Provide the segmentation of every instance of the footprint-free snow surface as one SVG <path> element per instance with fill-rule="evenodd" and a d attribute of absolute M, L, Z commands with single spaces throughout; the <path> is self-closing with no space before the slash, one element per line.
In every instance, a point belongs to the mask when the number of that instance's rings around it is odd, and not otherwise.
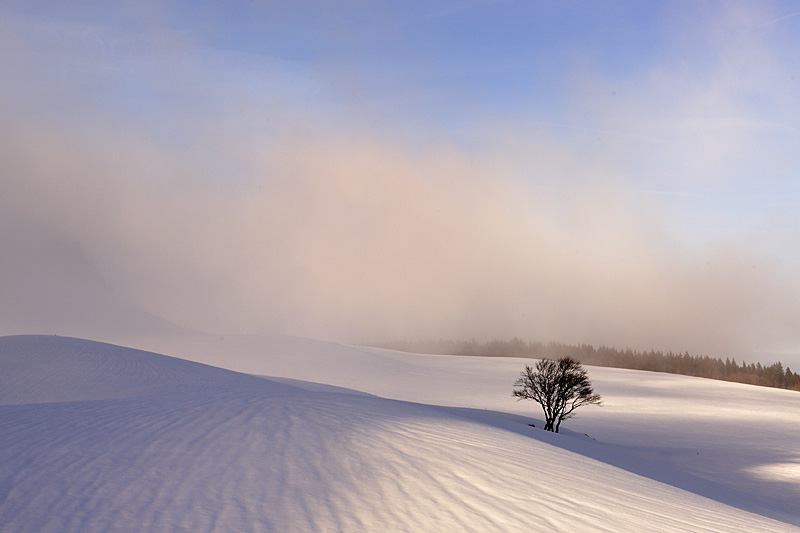
<path fill-rule="evenodd" d="M 671 376 L 664 382 L 650 374 L 589 368 L 596 390 L 606 394 L 606 407 L 564 424 L 573 430 L 556 436 L 528 426 L 538 416 L 533 405 L 516 404 L 510 398 L 511 382 L 525 361 L 426 356 L 362 349 L 298 339 L 177 339 L 140 342 L 185 359 L 79 339 L 37 336 L 0 337 L 0 531 L 19 531 L 616 531 L 799 531 L 800 513 L 784 500 L 797 494 L 798 466 L 797 430 L 765 434 L 761 441 L 745 431 L 746 446 L 760 462 L 737 456 L 736 447 L 721 441 L 719 451 L 733 469 L 750 467 L 740 486 L 712 460 L 693 473 L 689 454 L 714 454 L 713 439 L 734 439 L 749 421 L 740 419 L 740 402 L 757 402 L 765 420 L 796 425 L 799 394 L 727 384 Z M 690 390 L 730 394 L 731 412 L 716 413 L 723 424 L 713 424 L 715 413 L 705 413 L 711 433 L 679 423 L 693 410 Z M 672 438 L 647 446 L 647 438 L 661 439 L 666 428 L 677 431 Z M 650 412 L 661 398 L 671 424 L 663 422 L 664 413 Z M 231 371 L 274 375 L 275 380 Z M 783 457 L 782 462 L 764 463 L 763 458 Z M 754 479 L 755 489 L 747 491 L 746 481 Z M 579 433 L 587 428 L 596 441 Z"/>

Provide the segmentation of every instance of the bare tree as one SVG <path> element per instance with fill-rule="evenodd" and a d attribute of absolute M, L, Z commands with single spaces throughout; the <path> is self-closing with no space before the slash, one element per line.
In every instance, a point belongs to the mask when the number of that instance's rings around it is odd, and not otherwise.
<path fill-rule="evenodd" d="M 594 393 L 586 371 L 578 361 L 569 357 L 565 357 L 557 360 L 544 358 L 538 361 L 534 368 L 527 365 L 514 385 L 513 396 L 519 399 L 527 399 L 532 400 L 540 404 L 544 412 L 545 418 L 545 425 L 544 429 L 558 433 L 561 422 L 574 416 L 574 411 L 579 407 L 589 404 L 601 405 L 601 396 Z"/>

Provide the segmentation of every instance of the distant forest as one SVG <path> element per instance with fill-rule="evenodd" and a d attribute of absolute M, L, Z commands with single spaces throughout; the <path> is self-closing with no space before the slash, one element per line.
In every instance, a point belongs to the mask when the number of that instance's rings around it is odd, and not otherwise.
<path fill-rule="evenodd" d="M 574 345 L 555 342 L 528 342 L 515 338 L 509 341 L 494 340 L 485 342 L 472 341 L 453 341 L 449 340 L 410 342 L 404 341 L 380 344 L 375 346 L 417 353 L 444 354 L 472 356 L 493 356 L 531 358 L 558 358 L 568 356 L 578 359 L 581 363 L 589 365 L 670 373 L 800 391 L 800 375 L 783 366 L 781 361 L 770 365 L 739 363 L 734 359 L 723 359 L 709 357 L 650 350 L 646 352 L 602 346 L 597 347 L 587 344 Z"/>

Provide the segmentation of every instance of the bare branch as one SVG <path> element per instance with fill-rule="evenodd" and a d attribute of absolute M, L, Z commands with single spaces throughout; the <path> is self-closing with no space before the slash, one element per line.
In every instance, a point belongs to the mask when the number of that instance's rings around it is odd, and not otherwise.
<path fill-rule="evenodd" d="M 574 411 L 581 406 L 590 404 L 601 405 L 601 396 L 594 393 L 586 371 L 577 360 L 566 357 L 556 360 L 542 359 L 537 362 L 534 368 L 526 365 L 520 376 L 514 384 L 512 395 L 518 399 L 532 400 L 540 404 L 545 416 L 545 429 L 551 431 L 558 432 L 561 422 L 574 416 Z"/>

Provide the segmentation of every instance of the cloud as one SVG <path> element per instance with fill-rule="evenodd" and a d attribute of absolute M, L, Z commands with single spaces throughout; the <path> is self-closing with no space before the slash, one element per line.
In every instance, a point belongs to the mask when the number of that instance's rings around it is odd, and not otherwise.
<path fill-rule="evenodd" d="M 709 191 L 694 180 L 725 181 L 725 171 L 707 178 L 704 168 L 726 169 L 754 132 L 754 115 L 728 90 L 729 67 L 721 65 L 709 85 L 671 70 L 651 72 L 626 82 L 594 76 L 573 109 L 585 111 L 584 130 L 574 135 L 550 127 L 531 128 L 527 117 L 484 119 L 481 142 L 461 144 L 441 138 L 422 143 L 395 134 L 393 122 L 341 120 L 347 100 L 325 93 L 325 76 L 311 67 L 267 60 L 256 69 L 251 57 L 204 52 L 177 34 L 132 34 L 122 41 L 146 44 L 123 46 L 130 70 L 119 74 L 120 57 L 97 58 L 58 81 L 60 58 L 29 47 L 24 32 L 6 33 L 2 64 L 14 73 L 17 90 L 6 92 L 2 100 L 0 230 L 5 260 L 0 262 L 0 288 L 16 297 L 0 303 L 10 307 L 30 296 L 30 320 L 46 320 L 49 294 L 72 300 L 90 291 L 76 281 L 63 248 L 76 250 L 115 297 L 180 324 L 209 331 L 274 331 L 354 341 L 383 338 L 520 337 L 741 356 L 795 348 L 798 287 L 783 259 L 774 261 L 758 247 L 759 232 L 741 239 L 729 231 L 692 241 L 676 230 L 675 218 L 689 212 L 686 227 L 704 219 L 693 210 Z M 706 144 L 682 137 L 686 131 L 701 132 Z M 87 84 L 96 89 L 91 98 L 80 96 Z M 118 87 L 147 74 L 121 94 Z M 587 131 L 601 132 L 601 142 L 591 141 Z M 69 51 L 70 58 L 85 58 L 87 53 Z M 33 290 L 47 277 L 47 291 Z M 90 293 L 98 301 L 109 293 Z"/>
<path fill-rule="evenodd" d="M 180 156 L 133 144 L 128 137 L 85 133 L 98 150 L 88 165 L 80 148 L 87 140 L 70 133 L 37 133 L 4 150 L 3 162 L 15 161 L 16 181 L 3 194 L 5 251 L 15 254 L 38 238 L 78 244 L 118 294 L 148 310 L 184 325 L 212 331 L 278 331 L 346 340 L 428 337 L 523 337 L 739 354 L 757 346 L 776 327 L 778 340 L 788 332 L 774 321 L 794 309 L 772 267 L 746 248 L 731 246 L 697 252 L 684 249 L 663 228 L 657 205 L 641 195 L 606 186 L 608 180 L 597 176 L 582 188 L 565 187 L 561 181 L 575 172 L 587 177 L 598 172 L 532 142 L 519 157 L 540 161 L 535 184 L 508 176 L 507 154 L 478 154 L 447 146 L 421 149 L 379 142 L 362 133 L 323 130 L 306 136 L 252 143 L 249 180 L 231 186 L 198 174 L 193 164 L 183 167 Z M 3 283 L 31 287 L 60 257 L 52 255 L 33 259 L 44 262 L 27 272 L 3 272 Z M 136 179 L 140 167 L 150 168 L 154 159 L 179 176 L 164 181 Z M 20 234 L 7 228 L 39 228 Z M 108 157 L 123 151 L 126 158 Z"/>

